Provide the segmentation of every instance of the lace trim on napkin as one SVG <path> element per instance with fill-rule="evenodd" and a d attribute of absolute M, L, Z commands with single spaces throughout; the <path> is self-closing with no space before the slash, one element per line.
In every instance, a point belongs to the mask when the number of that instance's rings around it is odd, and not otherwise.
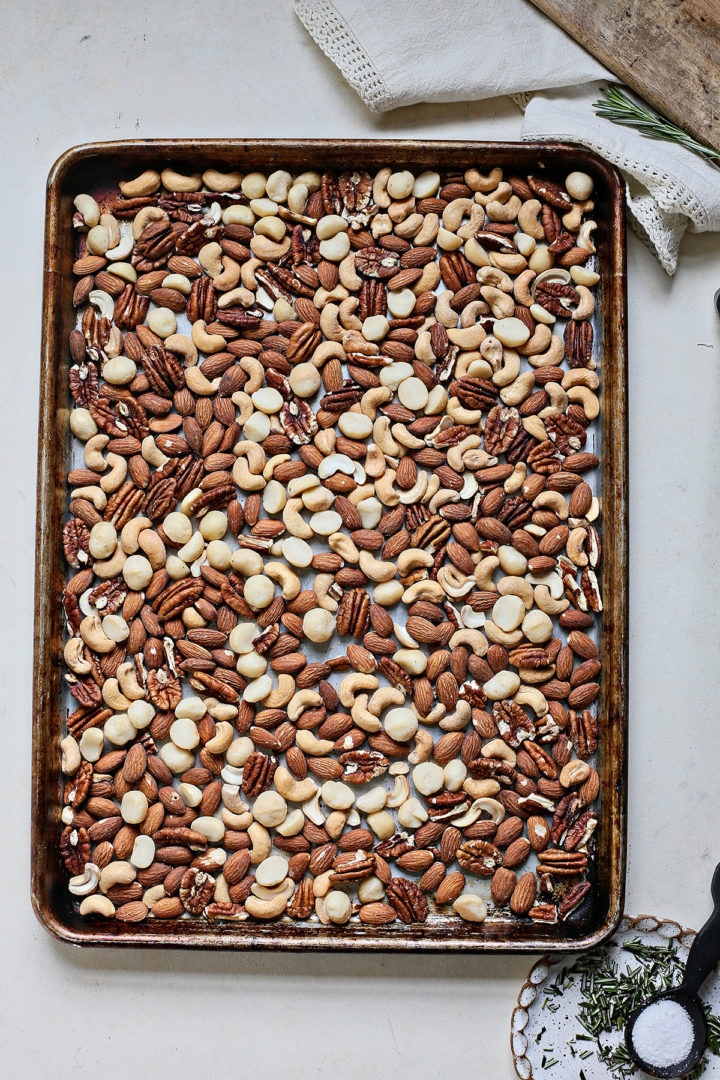
<path fill-rule="evenodd" d="M 294 0 L 296 14 L 314 40 L 324 53 L 339 69 L 342 75 L 370 109 L 376 112 L 387 111 L 395 106 L 395 101 L 372 61 L 349 27 L 346 21 L 330 0 Z"/>

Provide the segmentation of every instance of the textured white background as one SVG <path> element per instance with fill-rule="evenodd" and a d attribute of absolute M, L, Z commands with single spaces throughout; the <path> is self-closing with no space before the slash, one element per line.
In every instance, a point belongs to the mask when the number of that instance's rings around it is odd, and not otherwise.
<path fill-rule="evenodd" d="M 219 136 L 514 138 L 519 131 L 519 114 L 509 101 L 410 108 L 379 118 L 370 115 L 306 35 L 284 0 L 255 3 L 212 0 L 45 3 L 3 0 L 2 89 L 1 100 L 3 276 L 0 288 L 1 580 L 0 736 L 3 748 L 0 793 L 0 965 L 4 1000 L 0 1010 L 0 1054 L 7 1076 L 78 1078 L 172 1076 L 177 1080 L 240 1069 L 258 1076 L 365 1078 L 375 1072 L 422 1080 L 467 1073 L 504 1080 L 514 1076 L 508 1048 L 509 1014 L 532 958 L 263 955 L 81 951 L 55 943 L 34 919 L 29 902 L 29 833 L 36 396 L 39 364 L 44 181 L 52 161 L 71 144 L 124 137 Z M 707 914 L 710 873 L 720 856 L 718 774 L 718 505 L 720 324 L 711 303 L 720 281 L 720 238 L 709 235 L 685 239 L 678 274 L 671 282 L 633 236 L 629 244 L 631 555 L 630 806 L 627 912 L 666 915 L 696 928 Z"/>

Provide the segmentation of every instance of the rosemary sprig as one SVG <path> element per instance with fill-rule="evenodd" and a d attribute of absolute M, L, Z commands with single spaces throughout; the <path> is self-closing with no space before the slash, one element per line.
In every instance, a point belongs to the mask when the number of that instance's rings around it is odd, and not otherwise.
<path fill-rule="evenodd" d="M 616 124 L 635 128 L 643 136 L 652 139 L 673 142 L 713 161 L 720 161 L 720 153 L 694 139 L 681 128 L 655 113 L 645 106 L 633 100 L 618 86 L 613 85 L 602 89 L 600 99 L 593 103 L 593 107 L 597 115 Z"/>

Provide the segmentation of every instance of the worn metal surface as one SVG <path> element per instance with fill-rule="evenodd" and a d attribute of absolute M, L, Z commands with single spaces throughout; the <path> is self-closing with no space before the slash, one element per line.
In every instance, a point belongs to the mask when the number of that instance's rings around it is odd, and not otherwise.
<path fill-rule="evenodd" d="M 624 185 L 616 171 L 595 155 L 580 148 L 556 144 L 407 141 L 171 140 L 95 143 L 70 150 L 56 162 L 48 178 L 45 247 L 41 393 L 39 424 L 32 811 L 32 903 L 40 922 L 58 939 L 77 945 L 127 945 L 314 950 L 540 951 L 591 948 L 612 933 L 622 913 L 625 870 L 627 746 L 627 385 Z M 600 623 L 600 647 L 603 670 L 599 703 L 601 795 L 595 907 L 583 924 L 543 925 L 511 918 L 493 918 L 475 926 L 440 914 L 423 925 L 381 928 L 357 925 L 328 927 L 283 921 L 265 924 L 252 921 L 222 924 L 184 920 L 127 924 L 79 918 L 72 906 L 58 849 L 62 785 L 58 749 L 65 717 L 61 703 L 62 614 L 60 598 L 65 580 L 61 536 L 66 497 L 65 474 L 69 450 L 68 335 L 72 325 L 72 200 L 79 191 L 96 190 L 153 166 L 174 163 L 188 171 L 210 167 L 298 171 L 310 167 L 343 168 L 351 164 L 459 171 L 500 165 L 513 172 L 586 170 L 595 178 L 602 369 L 601 458 L 604 611 Z"/>

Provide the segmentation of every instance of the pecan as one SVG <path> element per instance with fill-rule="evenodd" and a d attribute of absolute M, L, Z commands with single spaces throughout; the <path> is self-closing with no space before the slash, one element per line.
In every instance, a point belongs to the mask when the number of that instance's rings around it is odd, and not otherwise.
<path fill-rule="evenodd" d="M 578 908 L 592 887 L 589 882 L 578 882 L 570 888 L 558 905 L 558 915 L 561 921 L 565 921 L 573 911 Z"/>
<path fill-rule="evenodd" d="M 572 201 L 565 189 L 551 179 L 528 176 L 527 181 L 529 187 L 536 196 L 553 207 L 566 212 L 572 208 Z"/>
<path fill-rule="evenodd" d="M 384 774 L 389 767 L 389 760 L 377 751 L 354 750 L 347 753 L 341 754 L 338 760 L 345 770 L 343 779 L 349 783 L 366 783 L 375 778 Z"/>
<path fill-rule="evenodd" d="M 294 398 L 282 405 L 280 419 L 283 429 L 294 444 L 298 446 L 308 444 L 318 430 L 318 423 L 315 415 L 309 405 L 300 399 Z"/>
<path fill-rule="evenodd" d="M 261 753 L 255 752 L 248 757 L 243 770 L 242 787 L 244 794 L 250 798 L 254 798 L 262 792 L 269 788 L 278 763 L 276 758 L 267 756 Z"/>
<path fill-rule="evenodd" d="M 521 420 L 518 410 L 513 407 L 509 407 L 502 405 L 497 405 L 490 410 L 487 417 L 484 430 L 484 436 L 485 448 L 489 454 L 498 455 L 508 450 L 512 444 L 520 428 Z"/>
<path fill-rule="evenodd" d="M 464 406 L 469 409 L 478 409 L 484 411 L 492 409 L 497 397 L 497 389 L 493 383 L 485 379 L 464 377 L 449 384 L 449 393 L 457 397 Z"/>
<path fill-rule="evenodd" d="M 188 867 L 184 873 L 180 883 L 179 897 L 185 910 L 191 914 L 200 914 L 211 901 L 215 891 L 215 878 L 211 875 L 194 867 Z"/>
<path fill-rule="evenodd" d="M 515 749 L 519 748 L 525 740 L 532 738 L 535 733 L 534 724 L 522 707 L 512 700 L 495 701 L 492 715 L 501 736 L 506 743 Z M 544 655 L 541 650 L 535 650 L 530 646 L 526 646 L 526 650 Z M 511 652 L 511 662 L 519 667 L 518 658 L 514 659 Z M 521 666 L 544 666 L 539 663 L 535 665 L 523 662 Z M 516 653 L 522 651 L 518 649 Z"/>
<path fill-rule="evenodd" d="M 88 360 L 81 363 L 73 365 L 69 373 L 69 381 L 72 397 L 79 406 L 87 408 L 98 399 L 98 374 L 96 365 Z"/>
<path fill-rule="evenodd" d="M 170 672 L 168 668 L 164 666 L 148 672 L 146 682 L 146 686 L 149 699 L 159 710 L 172 710 L 177 706 L 182 698 L 182 689 L 179 679 Z"/>
<path fill-rule="evenodd" d="M 87 828 L 68 826 L 61 832 L 60 843 L 60 853 L 69 876 L 77 876 L 83 873 L 85 866 L 91 859 L 91 843 Z"/>
<path fill-rule="evenodd" d="M 556 413 L 545 418 L 545 425 L 551 440 L 564 456 L 581 450 L 586 443 L 587 435 L 584 427 L 567 415 Z"/>
<path fill-rule="evenodd" d="M 404 878 L 392 878 L 386 887 L 387 900 L 405 924 L 426 922 L 429 910 L 426 897 L 416 883 Z"/>
<path fill-rule="evenodd" d="M 397 253 L 382 248 L 370 247 L 364 247 L 357 252 L 355 258 L 355 269 L 362 277 L 386 280 L 394 275 L 398 269 L 399 257 Z"/>
<path fill-rule="evenodd" d="M 362 638 L 369 625 L 369 618 L 370 600 L 366 590 L 357 588 L 350 590 L 343 595 L 338 608 L 336 623 L 337 633 L 343 636 L 349 634 L 358 639 Z"/>
<path fill-rule="evenodd" d="M 286 910 L 288 915 L 293 919 L 302 920 L 308 919 L 314 910 L 315 902 L 315 898 L 313 890 L 313 882 L 310 877 L 298 883 L 295 893 Z"/>
<path fill-rule="evenodd" d="M 593 339 L 593 324 L 587 320 L 581 321 L 570 321 L 565 328 L 564 339 L 564 354 L 571 368 L 591 367 Z"/>
<path fill-rule="evenodd" d="M 90 531 L 84 523 L 77 518 L 70 518 L 63 527 L 62 542 L 66 560 L 71 567 L 79 569 L 92 563 L 92 558 L 89 551 Z"/>
<path fill-rule="evenodd" d="M 475 839 L 476 840 L 466 840 L 459 848 L 457 852 L 457 861 L 463 869 L 482 877 L 492 877 L 498 867 L 502 865 L 502 855 L 498 848 L 487 841 Z"/>

